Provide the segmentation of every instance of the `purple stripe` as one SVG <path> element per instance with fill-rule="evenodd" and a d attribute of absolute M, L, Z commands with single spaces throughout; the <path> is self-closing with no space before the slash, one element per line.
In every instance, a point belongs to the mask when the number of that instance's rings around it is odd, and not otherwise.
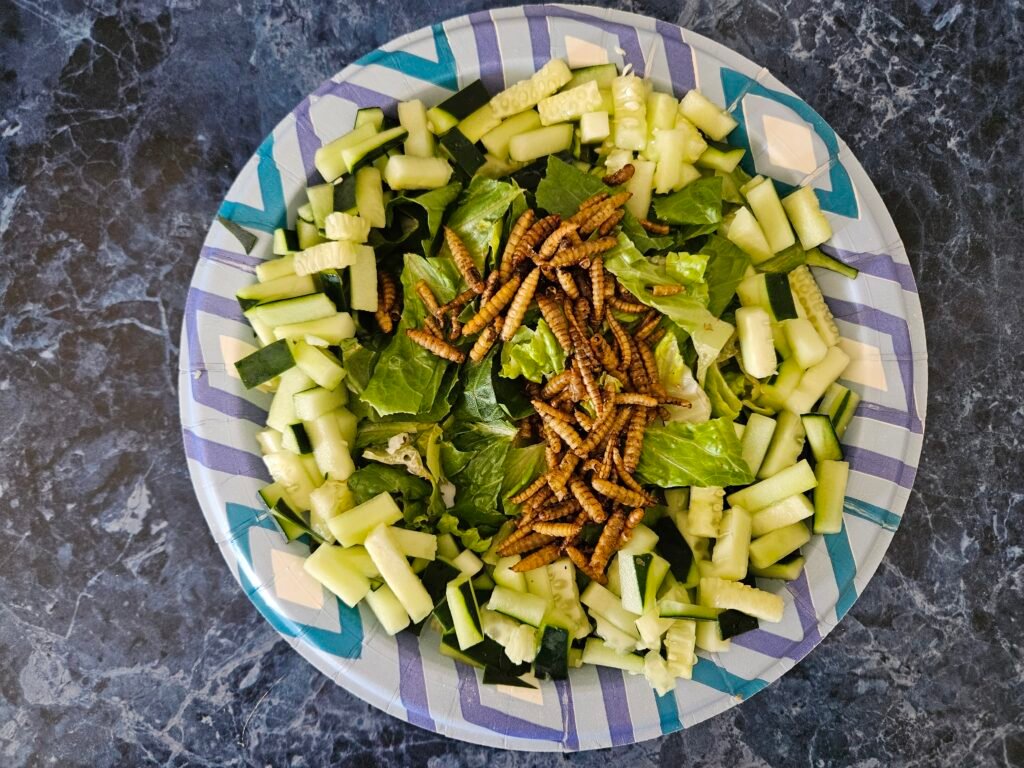
<path fill-rule="evenodd" d="M 315 131 L 311 118 L 310 112 L 311 102 L 310 98 L 305 98 L 294 111 L 296 135 L 308 185 L 323 183 L 323 179 L 315 165 L 315 153 L 321 146 L 321 142 Z"/>
<path fill-rule="evenodd" d="M 266 411 L 245 398 L 211 386 L 198 333 L 198 313 L 203 312 L 243 323 L 241 310 L 237 302 L 191 287 L 186 301 L 185 316 L 186 335 L 190 362 L 189 380 L 193 399 L 202 405 L 234 418 L 242 418 L 260 425 L 265 423 Z"/>
<path fill-rule="evenodd" d="M 563 730 L 546 727 L 512 715 L 481 703 L 479 687 L 476 672 L 472 667 L 457 661 L 455 665 L 459 679 L 459 693 L 462 714 L 466 721 L 502 735 L 517 738 L 542 740 L 563 743 Z"/>
<path fill-rule="evenodd" d="M 635 741 L 625 688 L 622 670 L 599 666 L 597 670 L 600 683 L 609 730 L 613 746 L 633 743 Z"/>
<path fill-rule="evenodd" d="M 265 260 L 245 254 L 240 254 L 206 245 L 204 245 L 200 252 L 200 257 L 204 259 L 236 268 L 248 273 L 253 273 L 254 267 L 262 263 Z"/>
<path fill-rule="evenodd" d="M 682 29 L 676 25 L 658 19 L 656 23 L 656 29 L 661 36 L 664 45 L 666 60 L 670 75 L 673 92 L 677 97 L 681 97 L 688 91 L 696 87 L 693 57 L 691 47 L 684 42 Z"/>
<path fill-rule="evenodd" d="M 903 411 L 874 403 L 866 403 L 862 401 L 856 412 L 856 416 L 897 426 L 911 431 L 914 421 L 913 417 Z"/>
<path fill-rule="evenodd" d="M 478 59 L 480 66 L 480 78 L 491 93 L 495 94 L 504 89 L 505 85 L 502 60 L 494 23 L 488 11 L 481 11 L 470 14 L 468 17 L 472 27 L 476 43 Z"/>
<path fill-rule="evenodd" d="M 641 77 L 645 77 L 646 65 L 642 52 L 637 31 L 634 27 L 622 23 L 609 21 L 580 11 L 554 6 L 527 5 L 522 8 L 528 20 L 535 68 L 539 69 L 551 56 L 550 34 L 546 19 L 550 17 L 565 18 L 581 22 L 615 36 L 624 52 L 624 62 L 632 65 L 634 73 Z"/>
<path fill-rule="evenodd" d="M 900 372 L 906 400 L 906 412 L 910 415 L 911 421 L 910 430 L 919 435 L 923 430 L 923 425 L 917 413 L 914 388 L 914 352 L 907 323 L 905 319 L 868 306 L 830 297 L 826 300 L 835 317 L 857 325 L 871 328 L 890 337 Z M 922 357 L 926 350 L 921 350 Z"/>
<path fill-rule="evenodd" d="M 406 719 L 414 725 L 436 732 L 436 724 L 430 716 L 423 666 L 419 648 L 419 638 L 410 632 L 399 632 L 396 636 L 400 669 L 400 699 L 406 711 Z"/>
<path fill-rule="evenodd" d="M 805 572 L 802 571 L 797 579 L 787 584 L 788 589 L 794 598 L 794 603 L 804 636 L 798 640 L 782 637 L 762 629 L 754 630 L 732 638 L 737 645 L 777 659 L 788 658 L 799 661 L 820 642 L 821 637 L 817 627 L 817 619 Z"/>
<path fill-rule="evenodd" d="M 916 475 L 916 468 L 910 467 L 900 460 L 866 449 L 855 446 L 844 446 L 844 457 L 851 465 L 851 469 L 893 482 L 907 489 L 911 489 Z"/>
<path fill-rule="evenodd" d="M 891 255 L 849 251 L 822 244 L 820 249 L 829 255 L 867 274 L 896 282 L 905 290 L 912 293 L 918 293 L 913 271 L 909 265 L 895 262 Z"/>
<path fill-rule="evenodd" d="M 398 100 L 393 97 L 350 82 L 336 82 L 330 79 L 314 92 L 314 96 L 321 97 L 327 95 L 332 95 L 350 101 L 359 108 L 374 107 L 379 107 L 392 114 Z"/>
<path fill-rule="evenodd" d="M 554 681 L 562 714 L 563 730 L 563 744 L 570 750 L 579 750 L 579 740 L 575 717 L 572 689 L 569 680 Z"/>
<path fill-rule="evenodd" d="M 266 481 L 268 476 L 262 460 L 257 456 L 242 450 L 220 444 L 200 437 L 188 429 L 183 429 L 183 434 L 186 456 L 213 470 L 232 475 L 238 475 Z"/>

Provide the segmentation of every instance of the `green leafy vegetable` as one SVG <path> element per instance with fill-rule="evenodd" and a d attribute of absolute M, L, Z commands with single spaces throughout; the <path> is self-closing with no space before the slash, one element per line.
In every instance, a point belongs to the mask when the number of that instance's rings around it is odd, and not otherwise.
<path fill-rule="evenodd" d="M 738 416 L 742 407 L 740 400 L 732 390 L 722 374 L 717 364 L 713 364 L 707 370 L 704 386 L 711 403 L 713 416 L 733 420 Z"/>
<path fill-rule="evenodd" d="M 483 272 L 488 255 L 492 250 L 496 231 L 499 238 L 505 214 L 516 199 L 523 196 L 522 190 L 510 183 L 479 177 L 475 177 L 461 197 L 458 204 L 448 220 L 448 226 L 460 237 L 472 256 L 477 268 Z"/>
<path fill-rule="evenodd" d="M 655 348 L 655 356 L 660 382 L 668 394 L 686 401 L 688 406 L 674 405 L 666 406 L 671 421 L 682 421 L 696 423 L 707 421 L 711 414 L 711 407 L 707 396 L 697 383 L 681 355 L 677 338 L 671 334 L 666 334 Z"/>
<path fill-rule="evenodd" d="M 413 476 L 400 466 L 388 465 L 377 463 L 370 463 L 356 471 L 349 477 L 347 483 L 356 503 L 360 504 L 384 492 L 400 495 L 404 500 L 413 501 L 423 500 L 429 497 L 431 490 L 430 483 L 424 478 Z"/>
<path fill-rule="evenodd" d="M 704 275 L 708 288 L 708 311 L 716 317 L 720 316 L 732 300 L 738 285 L 742 280 L 750 263 L 748 256 L 730 241 L 717 235 L 711 235 L 700 250 L 708 257 L 708 265 Z"/>
<path fill-rule="evenodd" d="M 656 196 L 653 202 L 656 218 L 669 224 L 686 225 L 702 228 L 704 232 L 690 232 L 689 237 L 712 231 L 718 227 L 722 220 L 722 179 L 717 177 L 710 177 L 694 181 L 678 191 L 662 197 Z"/>
<path fill-rule="evenodd" d="M 550 376 L 563 370 L 566 356 L 553 333 L 545 321 L 542 319 L 537 321 L 535 330 L 523 325 L 516 332 L 511 340 L 502 345 L 501 359 L 502 365 L 500 376 L 507 378 L 514 378 L 521 376 L 539 384 L 545 376 Z"/>
<path fill-rule="evenodd" d="M 514 495 L 524 488 L 545 470 L 545 446 L 542 442 L 532 445 L 510 449 L 506 458 L 504 470 L 504 477 L 500 492 L 500 496 L 507 515 L 514 513 L 519 506 L 506 501 L 509 497 Z"/>
<path fill-rule="evenodd" d="M 431 255 L 446 209 L 459 195 L 462 189 L 462 183 L 453 182 L 445 186 L 415 195 L 401 194 L 394 197 L 388 202 L 388 210 L 393 216 L 392 226 L 386 236 L 390 244 L 396 245 L 415 233 L 419 234 L 424 255 Z M 410 231 L 407 222 L 410 214 L 418 225 Z M 397 226 L 403 227 L 398 232 L 390 232 Z"/>
<path fill-rule="evenodd" d="M 462 393 L 454 408 L 453 420 L 465 422 L 499 422 L 507 420 L 507 414 L 498 401 L 493 382 L 493 371 L 495 359 L 495 351 L 493 350 L 479 363 L 468 362 L 462 366 L 461 374 L 462 382 Z"/>
<path fill-rule="evenodd" d="M 733 325 L 720 319 L 713 319 L 712 322 L 697 330 L 692 335 L 692 341 L 697 360 L 697 380 L 703 387 L 706 377 L 706 372 L 719 356 L 726 345 L 733 336 L 735 329 Z"/>
<path fill-rule="evenodd" d="M 758 264 L 757 269 L 761 272 L 770 272 L 787 273 L 808 262 L 808 254 L 802 247 L 799 242 L 794 242 L 794 244 L 784 249 L 771 258 Z"/>
<path fill-rule="evenodd" d="M 673 422 L 660 426 L 651 426 L 646 430 L 643 447 L 636 475 L 642 483 L 665 487 L 700 486 L 716 486 L 721 487 L 751 483 L 754 479 L 749 467 L 743 457 L 740 442 L 736 435 L 732 421 L 727 419 L 716 419 L 698 424 Z"/>
<path fill-rule="evenodd" d="M 709 258 L 706 254 L 700 253 L 693 254 L 684 252 L 674 252 L 666 255 L 666 267 L 668 274 L 681 282 L 690 283 L 703 282 Z"/>
<path fill-rule="evenodd" d="M 665 265 L 658 264 L 644 257 L 624 234 L 619 233 L 619 245 L 604 254 L 606 269 L 617 277 L 620 283 L 641 302 L 660 311 L 679 326 L 690 333 L 713 319 L 706 307 L 706 296 L 703 284 L 684 283 L 673 276 Z M 682 292 L 671 296 L 654 297 L 648 288 L 654 285 L 682 285 L 686 289 Z"/>

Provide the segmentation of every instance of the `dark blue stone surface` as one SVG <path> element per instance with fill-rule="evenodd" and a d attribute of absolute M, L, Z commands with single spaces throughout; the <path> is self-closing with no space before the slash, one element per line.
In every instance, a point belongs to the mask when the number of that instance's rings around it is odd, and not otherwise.
<path fill-rule="evenodd" d="M 790 0 L 777 3 L 641 0 L 612 4 L 688 26 L 762 63 L 819 110 L 858 155 L 896 218 L 917 275 L 929 338 L 931 393 L 922 467 L 901 528 L 871 585 L 836 631 L 791 673 L 756 698 L 688 732 L 625 748 L 568 757 L 506 753 L 452 742 L 379 713 L 325 679 L 282 642 L 237 588 L 205 528 L 189 483 L 180 439 L 176 398 L 178 337 L 186 288 L 206 227 L 234 176 L 272 126 L 321 80 L 390 38 L 442 18 L 490 6 L 479 0 L 322 3 L 291 1 L 117 3 L 104 0 L 0 0 L 0 766 L 133 766 L 154 764 L 204 766 L 604 766 L 1024 766 L 1024 413 L 1021 403 L 1024 364 L 1022 150 L 1024 11 L 1020 2 Z"/>

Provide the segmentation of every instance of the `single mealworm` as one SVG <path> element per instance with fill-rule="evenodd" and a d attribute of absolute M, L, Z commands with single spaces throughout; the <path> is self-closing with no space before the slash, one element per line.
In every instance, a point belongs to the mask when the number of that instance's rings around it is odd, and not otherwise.
<path fill-rule="evenodd" d="M 602 202 L 608 198 L 610 193 L 606 191 L 602 191 L 594 194 L 584 200 L 578 207 L 578 211 L 583 211 L 596 205 Z"/>
<path fill-rule="evenodd" d="M 567 270 L 556 269 L 555 274 L 557 281 L 568 298 L 575 300 L 581 295 L 574 280 Z"/>
<path fill-rule="evenodd" d="M 642 521 L 644 516 L 644 509 L 638 508 L 631 511 L 625 521 L 620 537 L 618 548 L 625 546 L 631 538 L 634 530 Z"/>
<path fill-rule="evenodd" d="M 623 463 L 628 472 L 633 472 L 637 467 L 642 450 L 644 435 L 647 423 L 647 416 L 646 409 L 636 409 L 632 415 L 627 432 L 623 457 Z"/>
<path fill-rule="evenodd" d="M 618 296 L 611 296 L 606 298 L 606 300 L 609 306 L 622 312 L 633 314 L 640 314 L 645 312 L 649 308 L 645 304 L 628 300 Z"/>
<path fill-rule="evenodd" d="M 632 332 L 632 338 L 636 340 L 641 340 L 645 339 L 653 333 L 658 327 L 661 322 L 663 315 L 656 311 L 651 310 L 636 329 Z"/>
<path fill-rule="evenodd" d="M 528 552 L 550 542 L 555 538 L 547 535 L 531 532 L 515 540 L 510 543 L 508 539 L 498 548 L 498 554 L 504 557 Z"/>
<path fill-rule="evenodd" d="M 577 423 L 587 432 L 591 431 L 595 422 L 590 416 L 583 411 L 579 410 L 574 410 L 573 415 Z"/>
<path fill-rule="evenodd" d="M 477 296 L 476 292 L 471 289 L 467 289 L 458 295 L 440 308 L 442 313 L 453 316 L 457 316 L 467 304 L 468 304 Z"/>
<path fill-rule="evenodd" d="M 388 272 L 382 270 L 378 274 L 378 307 L 375 313 L 375 318 L 378 326 L 383 333 L 391 333 L 394 329 L 394 320 L 392 314 L 397 300 L 397 287 L 394 277 Z"/>
<path fill-rule="evenodd" d="M 407 336 L 415 343 L 439 357 L 461 364 L 465 359 L 464 353 L 442 339 L 426 331 L 418 329 L 406 329 Z"/>
<path fill-rule="evenodd" d="M 500 288 L 463 327 L 463 333 L 469 335 L 477 333 L 493 320 L 504 307 L 512 300 L 520 285 L 521 279 L 518 275 L 514 275 L 511 280 Z"/>
<path fill-rule="evenodd" d="M 564 499 L 566 487 L 572 474 L 575 470 L 579 462 L 579 457 L 569 450 L 562 458 L 557 468 L 552 472 L 548 472 L 548 481 L 549 487 L 556 497 L 560 500 Z"/>
<path fill-rule="evenodd" d="M 539 510 L 534 518 L 535 522 L 541 522 L 558 520 L 576 512 L 579 508 L 578 502 L 573 498 L 567 500 L 554 503 Z"/>
<path fill-rule="evenodd" d="M 534 522 L 532 526 L 533 532 L 542 533 L 561 538 L 566 538 L 575 534 L 578 530 L 573 522 Z"/>
<path fill-rule="evenodd" d="M 601 504 L 596 498 L 586 484 L 582 479 L 577 478 L 570 481 L 569 488 L 573 495 L 592 521 L 596 523 L 602 523 L 607 519 L 607 515 Z"/>
<path fill-rule="evenodd" d="M 428 315 L 423 318 L 423 328 L 429 333 L 438 337 L 443 337 L 443 331 L 440 324 L 434 317 Z"/>
<path fill-rule="evenodd" d="M 492 271 L 488 276 L 484 284 L 484 289 L 480 296 L 480 306 L 484 305 L 492 298 L 498 287 L 500 278 L 500 273 L 497 271 Z"/>
<path fill-rule="evenodd" d="M 594 256 L 614 248 L 618 242 L 616 238 L 610 237 L 601 237 L 595 240 L 586 241 L 579 245 L 572 246 L 561 251 L 544 264 L 544 268 L 561 268 L 574 265 L 590 259 Z"/>
<path fill-rule="evenodd" d="M 560 418 L 553 417 L 539 410 L 539 412 L 544 422 L 548 427 L 552 431 L 562 439 L 571 450 L 575 450 L 582 443 L 582 439 L 569 421 L 564 421 Z"/>
<path fill-rule="evenodd" d="M 546 480 L 543 476 L 539 476 L 525 488 L 508 499 L 512 504 L 521 504 L 538 492 L 547 485 Z"/>
<path fill-rule="evenodd" d="M 609 186 L 618 186 L 632 179 L 635 172 L 635 167 L 632 163 L 627 163 L 618 170 L 613 173 L 606 175 L 602 178 L 603 183 Z"/>
<path fill-rule="evenodd" d="M 572 370 L 566 369 L 552 377 L 547 381 L 541 391 L 541 396 L 545 398 L 550 398 L 562 391 L 571 383 L 572 377 Z"/>
<path fill-rule="evenodd" d="M 456 265 L 469 287 L 477 293 L 482 293 L 484 289 L 484 283 L 468 249 L 455 231 L 446 226 L 444 230 L 444 237 Z"/>
<path fill-rule="evenodd" d="M 567 221 L 561 223 L 543 242 L 537 253 L 537 261 L 545 261 L 555 254 L 559 247 L 570 232 L 575 232 L 579 225 Z"/>
<path fill-rule="evenodd" d="M 558 409 L 539 399 L 532 399 L 531 403 L 542 419 L 545 415 L 553 418 L 561 422 L 572 424 L 573 419 L 573 413 Z"/>
<path fill-rule="evenodd" d="M 619 353 L 622 368 L 628 370 L 632 361 L 632 346 L 629 339 L 629 335 L 612 313 L 606 312 L 606 320 L 619 349 Z"/>
<path fill-rule="evenodd" d="M 571 339 L 568 331 L 567 322 L 556 300 L 550 295 L 537 295 L 537 302 L 543 318 L 551 330 L 559 344 L 566 353 L 571 353 L 572 349 Z"/>
<path fill-rule="evenodd" d="M 599 538 L 589 564 L 592 570 L 603 573 L 610 559 L 620 545 L 621 534 L 626 521 L 626 516 L 621 512 L 615 512 L 608 520 Z"/>
<path fill-rule="evenodd" d="M 603 220 L 597 228 L 598 235 L 607 236 L 613 231 L 616 226 L 620 224 L 625 215 L 625 209 L 619 209 L 612 212 L 612 214 Z"/>
<path fill-rule="evenodd" d="M 676 295 L 685 291 L 685 287 L 681 285 L 663 284 L 652 285 L 650 292 L 656 297 L 666 297 Z"/>
<path fill-rule="evenodd" d="M 510 233 L 504 250 L 502 254 L 499 268 L 501 281 L 506 282 L 510 278 L 515 265 L 514 258 L 523 237 L 535 221 L 535 212 L 531 209 L 527 209 L 516 221 Z"/>
<path fill-rule="evenodd" d="M 584 553 L 580 550 L 573 546 L 569 546 L 564 550 L 576 567 L 591 579 L 603 585 L 607 584 L 607 576 L 603 573 L 592 568 Z"/>
<path fill-rule="evenodd" d="M 541 274 L 540 267 L 533 269 L 523 281 L 514 296 L 507 312 L 501 335 L 503 341 L 510 341 L 521 325 L 538 286 Z"/>
<path fill-rule="evenodd" d="M 613 452 L 613 460 L 615 468 L 617 472 L 619 481 L 629 489 L 638 493 L 650 497 L 640 484 L 625 467 L 623 461 L 617 447 Z"/>
<path fill-rule="evenodd" d="M 647 231 L 659 235 L 666 235 L 670 233 L 670 228 L 668 225 L 651 221 L 645 218 L 640 218 L 639 221 L 640 225 Z"/>
<path fill-rule="evenodd" d="M 430 287 L 426 280 L 420 279 L 415 286 L 415 291 L 422 301 L 429 314 L 436 318 L 440 319 L 442 315 L 441 309 Z"/>
<path fill-rule="evenodd" d="M 597 256 L 591 261 L 590 270 L 590 274 L 592 290 L 592 305 L 593 309 L 592 314 L 595 323 L 599 324 L 603 321 L 605 304 L 604 305 L 605 294 L 604 290 L 605 278 L 604 262 L 602 256 Z"/>
<path fill-rule="evenodd" d="M 621 405 L 633 405 L 650 408 L 656 407 L 661 404 L 658 398 L 645 394 L 629 392 L 619 392 L 614 397 L 614 403 Z"/>
<path fill-rule="evenodd" d="M 559 549 L 557 545 L 549 544 L 527 556 L 512 566 L 512 570 L 516 572 L 526 572 L 546 565 L 558 559 L 559 553 Z M 545 534 L 534 534 L 540 536 Z M 549 536 L 548 539 L 553 538 Z"/>

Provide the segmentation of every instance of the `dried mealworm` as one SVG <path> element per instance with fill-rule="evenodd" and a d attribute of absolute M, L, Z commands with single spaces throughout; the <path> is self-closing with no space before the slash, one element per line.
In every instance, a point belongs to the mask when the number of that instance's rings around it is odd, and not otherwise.
<path fill-rule="evenodd" d="M 583 201 L 578 207 L 578 211 L 583 211 L 597 205 L 605 200 L 609 197 L 609 193 L 606 191 L 602 191 L 594 194 Z"/>
<path fill-rule="evenodd" d="M 573 278 L 567 270 L 557 269 L 555 275 L 557 281 L 567 296 L 571 299 L 577 299 L 580 295 L 578 288 Z"/>
<path fill-rule="evenodd" d="M 641 341 L 636 343 L 636 347 L 642 361 L 647 374 L 650 379 L 650 387 L 652 391 L 659 394 L 663 393 L 660 382 L 656 359 L 653 350 L 645 343 Z"/>
<path fill-rule="evenodd" d="M 555 503 L 540 509 L 535 517 L 535 522 L 540 522 L 558 520 L 576 512 L 579 508 L 578 502 L 573 498 Z"/>
<path fill-rule="evenodd" d="M 521 504 L 538 492 L 546 485 L 546 480 L 543 476 L 539 476 L 525 488 L 508 499 L 512 504 Z"/>
<path fill-rule="evenodd" d="M 612 211 L 620 207 L 631 197 L 631 193 L 627 192 L 622 192 L 612 196 L 608 197 L 593 205 L 588 206 L 585 208 L 582 207 L 568 220 L 581 225 L 581 231 L 587 231 L 581 224 L 592 221 L 596 217 L 602 220 Z"/>
<path fill-rule="evenodd" d="M 527 556 L 512 566 L 512 570 L 516 572 L 526 572 L 546 565 L 558 559 L 559 553 L 559 549 L 557 545 L 549 544 Z M 539 536 L 545 534 L 534 534 Z"/>
<path fill-rule="evenodd" d="M 632 334 L 632 338 L 636 340 L 641 340 L 645 339 L 649 336 L 657 329 L 661 322 L 663 316 L 658 311 L 649 311 L 646 316 Z"/>
<path fill-rule="evenodd" d="M 596 523 L 602 523 L 607 519 L 607 515 L 603 507 L 582 479 L 576 478 L 571 481 L 569 485 L 570 490 L 583 509 L 591 520 Z"/>
<path fill-rule="evenodd" d="M 618 475 L 619 481 L 629 489 L 633 491 L 650 497 L 640 484 L 624 466 L 620 453 L 616 448 L 613 452 L 613 462 Z"/>
<path fill-rule="evenodd" d="M 555 432 L 550 429 L 541 418 L 540 423 L 540 433 L 546 444 L 546 448 L 556 453 L 560 453 L 562 445 L 560 439 Z"/>
<path fill-rule="evenodd" d="M 565 490 L 571 476 L 575 470 L 579 462 L 579 457 L 570 451 L 563 456 L 556 470 L 548 474 L 548 481 L 549 487 L 556 497 L 561 500 L 565 495 Z"/>
<path fill-rule="evenodd" d="M 547 381 L 541 391 L 541 396 L 545 398 L 550 398 L 562 391 L 571 383 L 573 373 L 567 369 L 552 377 Z"/>
<path fill-rule="evenodd" d="M 560 437 L 572 451 L 577 449 L 583 441 L 570 422 L 552 416 L 540 411 L 541 416 L 548 428 Z"/>
<path fill-rule="evenodd" d="M 429 315 L 424 317 L 423 322 L 423 328 L 432 335 L 439 337 L 443 337 L 443 331 L 440 325 L 436 319 Z"/>
<path fill-rule="evenodd" d="M 596 334 L 590 337 L 590 345 L 601 364 L 606 370 L 619 368 L 619 361 L 614 351 L 609 343 L 600 334 Z"/>
<path fill-rule="evenodd" d="M 605 276 L 604 262 L 601 256 L 597 256 L 591 261 L 590 274 L 592 289 L 592 301 L 593 311 L 592 313 L 595 323 L 599 324 L 603 321 L 605 304 L 604 305 L 605 294 L 604 290 Z"/>
<path fill-rule="evenodd" d="M 574 314 L 580 325 L 582 331 L 583 327 L 589 324 L 591 312 L 591 306 L 590 301 L 586 296 L 582 296 L 573 303 L 573 308 Z"/>
<path fill-rule="evenodd" d="M 448 227 L 444 227 L 444 234 L 445 240 L 451 252 L 456 265 L 469 287 L 477 293 L 482 293 L 484 289 L 484 283 L 469 251 L 456 232 Z"/>
<path fill-rule="evenodd" d="M 632 360 L 632 346 L 629 339 L 629 335 L 610 311 L 606 316 L 606 320 L 618 347 L 621 361 L 622 367 L 626 369 L 630 367 Z"/>
<path fill-rule="evenodd" d="M 552 541 L 554 537 L 542 534 L 532 532 L 512 542 L 508 546 L 508 540 L 498 549 L 498 553 L 502 556 L 507 556 L 529 552 Z"/>
<path fill-rule="evenodd" d="M 590 473 L 599 476 L 602 468 L 600 460 L 590 458 L 583 462 L 582 469 L 582 473 Z"/>
<path fill-rule="evenodd" d="M 640 508 L 632 510 L 626 519 L 620 537 L 619 548 L 625 546 L 631 538 L 634 530 L 642 521 L 644 516 L 644 510 Z"/>
<path fill-rule="evenodd" d="M 598 235 L 607 236 L 620 224 L 625 215 L 625 211 L 621 208 L 612 212 L 612 214 L 602 221 L 597 228 Z"/>
<path fill-rule="evenodd" d="M 532 526 L 533 532 L 542 533 L 561 538 L 567 538 L 578 532 L 574 522 L 533 522 Z"/>
<path fill-rule="evenodd" d="M 654 297 L 664 297 L 676 295 L 685 291 L 685 287 L 681 285 L 661 284 L 651 286 L 651 292 Z"/>
<path fill-rule="evenodd" d="M 601 237 L 595 240 L 586 241 L 579 245 L 572 246 L 558 253 L 543 265 L 547 268 L 560 268 L 580 263 L 615 247 L 618 242 L 616 238 L 610 237 Z"/>
<path fill-rule="evenodd" d="M 650 408 L 657 407 L 660 403 L 659 399 L 649 395 L 639 393 L 625 392 L 618 392 L 614 397 L 614 403 L 621 405 L 632 405 Z"/>
<path fill-rule="evenodd" d="M 640 225 L 647 231 L 659 235 L 666 235 L 670 233 L 670 228 L 668 225 L 651 221 L 645 218 L 640 218 L 639 221 Z"/>
<path fill-rule="evenodd" d="M 415 291 L 420 298 L 429 314 L 436 318 L 440 319 L 442 315 L 441 309 L 430 287 L 426 280 L 420 279 L 415 286 Z"/>
<path fill-rule="evenodd" d="M 607 584 L 607 576 L 603 573 L 592 568 L 585 554 L 580 550 L 572 545 L 565 548 L 566 553 L 575 566 L 592 580 L 597 582 L 603 585 Z"/>
<path fill-rule="evenodd" d="M 519 541 L 532 534 L 531 525 L 521 525 L 521 518 L 517 523 L 517 528 L 513 531 L 500 542 L 496 551 L 500 554 L 507 548 L 511 548 Z"/>
<path fill-rule="evenodd" d="M 647 423 L 647 414 L 646 409 L 637 409 L 633 413 L 628 427 L 623 455 L 623 463 L 628 472 L 634 472 L 638 463 L 643 445 L 644 434 Z"/>
<path fill-rule="evenodd" d="M 545 321 L 564 351 L 568 353 L 572 352 L 572 345 L 567 326 L 567 322 L 556 300 L 550 295 L 538 295 L 537 300 L 538 306 Z"/>
<path fill-rule="evenodd" d="M 540 267 L 533 269 L 521 283 L 508 309 L 501 335 L 502 341 L 510 341 L 520 326 L 535 293 L 541 274 Z"/>
<path fill-rule="evenodd" d="M 463 325 L 457 317 L 453 316 L 450 319 L 450 330 L 448 335 L 449 341 L 455 341 L 461 337 Z"/>
<path fill-rule="evenodd" d="M 633 314 L 640 314 L 644 312 L 648 309 L 647 305 L 637 301 L 633 301 L 617 296 L 606 297 L 606 300 L 609 306 L 622 312 Z"/>
<path fill-rule="evenodd" d="M 614 456 L 616 452 L 616 448 L 614 442 L 609 440 L 605 447 L 604 456 L 602 460 L 600 469 L 596 474 L 597 478 L 608 479 L 611 475 L 614 464 Z"/>
<path fill-rule="evenodd" d="M 521 278 L 515 274 L 511 280 L 500 288 L 489 301 L 483 304 L 478 312 L 463 327 L 463 334 L 474 334 L 480 331 L 496 317 L 513 298 L 521 283 Z"/>
<path fill-rule="evenodd" d="M 577 423 L 587 432 L 591 431 L 595 422 L 588 414 L 580 410 L 574 410 L 573 415 Z"/>
<path fill-rule="evenodd" d="M 579 225 L 571 222 L 567 221 L 561 223 L 543 242 L 537 252 L 538 260 L 543 261 L 549 259 L 558 249 L 570 232 L 575 232 Z"/>
<path fill-rule="evenodd" d="M 484 284 L 484 289 L 480 296 L 480 306 L 486 304 L 494 295 L 499 285 L 500 275 L 499 271 L 492 271 L 488 276 Z"/>
<path fill-rule="evenodd" d="M 655 348 L 658 343 L 665 335 L 666 331 L 664 327 L 660 327 L 650 335 L 647 339 L 648 343 Z"/>
<path fill-rule="evenodd" d="M 542 242 L 558 228 L 562 220 L 557 214 L 553 214 L 536 221 L 521 238 L 514 255 L 512 265 L 513 270 L 521 262 Z"/>
<path fill-rule="evenodd" d="M 531 403 L 542 419 L 545 415 L 553 418 L 561 422 L 570 423 L 574 421 L 572 412 L 560 410 L 539 399 L 532 399 Z"/>
<path fill-rule="evenodd" d="M 535 427 L 534 423 L 529 417 L 519 422 L 517 426 L 517 431 L 515 437 L 518 441 L 523 442 L 532 441 L 532 439 L 535 435 Z"/>
<path fill-rule="evenodd" d="M 381 270 L 378 274 L 378 308 L 374 315 L 378 326 L 383 333 L 391 333 L 394 329 L 394 320 L 392 314 L 397 298 L 397 287 L 394 277 L 388 272 Z"/>
<path fill-rule="evenodd" d="M 535 222 L 535 212 L 531 209 L 527 209 L 517 220 L 510 232 L 500 263 L 500 276 L 502 281 L 507 281 L 511 276 L 515 265 L 514 258 L 522 239 L 526 233 Z"/>
<path fill-rule="evenodd" d="M 606 175 L 602 178 L 603 183 L 609 186 L 618 186 L 630 180 L 633 176 L 635 172 L 635 167 L 632 163 L 627 163 L 618 170 L 613 173 Z"/>
<path fill-rule="evenodd" d="M 594 423 L 593 427 L 587 437 L 575 452 L 582 457 L 589 456 L 610 433 L 612 428 L 616 421 L 617 414 L 613 406 L 602 413 Z"/>
<path fill-rule="evenodd" d="M 458 295 L 440 308 L 442 313 L 453 316 L 457 316 L 467 304 L 468 304 L 477 296 L 476 292 L 471 289 L 467 289 Z"/>
<path fill-rule="evenodd" d="M 621 533 L 625 525 L 626 517 L 622 512 L 615 512 L 608 520 L 600 536 L 590 561 L 590 566 L 592 570 L 603 573 L 608 563 L 620 544 Z"/>
<path fill-rule="evenodd" d="M 437 356 L 461 364 L 465 359 L 464 353 L 439 337 L 423 330 L 417 329 L 406 329 L 407 336 L 417 344 Z"/>

